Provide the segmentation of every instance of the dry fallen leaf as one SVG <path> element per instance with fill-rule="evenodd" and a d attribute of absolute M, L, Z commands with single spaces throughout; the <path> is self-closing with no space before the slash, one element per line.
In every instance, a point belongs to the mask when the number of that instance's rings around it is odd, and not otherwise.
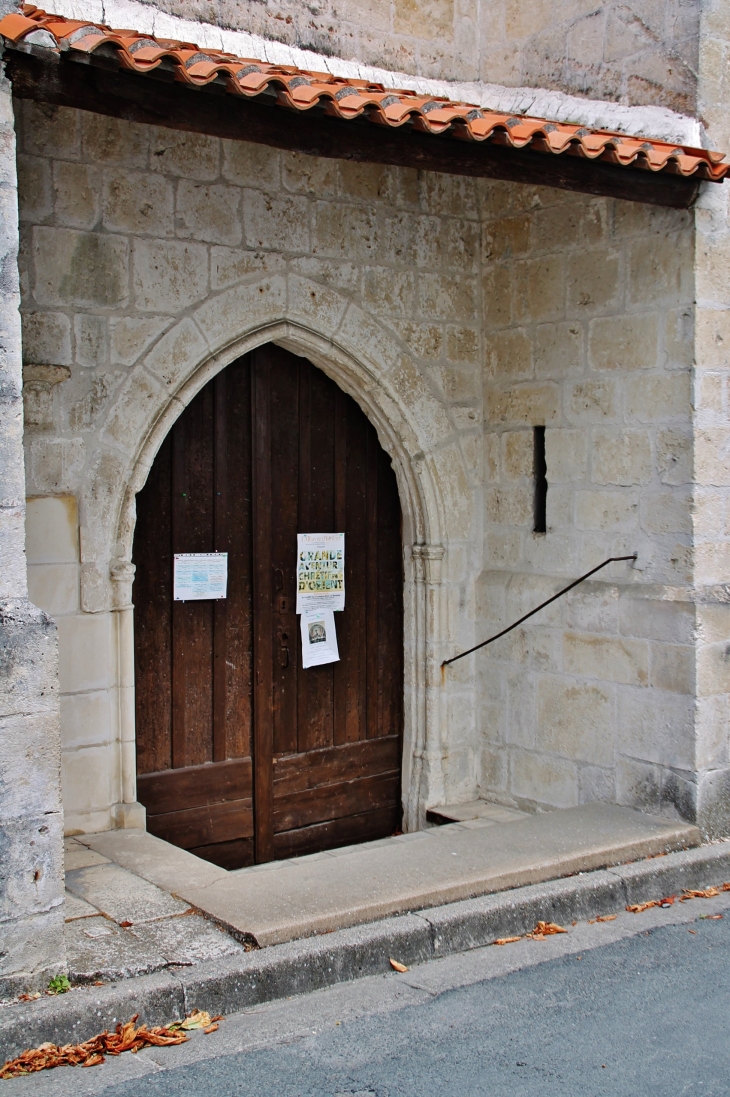
<path fill-rule="evenodd" d="M 612 915 L 597 916 L 595 919 L 588 919 L 589 924 L 608 922 L 615 920 L 617 916 L 614 914 Z"/>
<path fill-rule="evenodd" d="M 134 1027 L 139 1015 L 135 1015 L 128 1023 L 117 1024 L 114 1034 L 105 1031 L 80 1044 L 59 1046 L 52 1043 L 45 1043 L 34 1049 L 27 1050 L 15 1059 L 6 1062 L 0 1070 L 0 1079 L 15 1077 L 63 1065 L 93 1066 L 105 1062 L 105 1055 L 118 1055 L 126 1051 L 135 1052 L 146 1046 L 163 1046 L 179 1044 L 188 1040 L 187 1036 L 180 1032 L 173 1031 L 171 1027 L 159 1026 L 148 1029 L 146 1025 Z"/>
<path fill-rule="evenodd" d="M 641 913 L 649 909 L 660 906 L 660 902 L 657 900 L 653 900 L 637 904 L 631 904 L 626 906 L 626 911 L 632 913 Z"/>
<path fill-rule="evenodd" d="M 709 898 L 717 896 L 719 892 L 718 887 L 711 887 L 704 889 L 683 889 L 683 893 L 680 899 L 682 901 L 699 898 Z"/>
<path fill-rule="evenodd" d="M 392 967 L 396 972 L 403 973 L 409 971 L 407 966 L 392 958 L 390 958 L 389 961 Z"/>
<path fill-rule="evenodd" d="M 516 942 L 522 939 L 520 936 L 512 936 L 496 939 L 493 943 L 500 946 Z"/>
<path fill-rule="evenodd" d="M 211 1034 L 219 1029 L 219 1025 L 216 1023 L 212 1023 L 206 1027 L 202 1031 L 206 1034 Z"/>
<path fill-rule="evenodd" d="M 701 920 L 721 920 L 724 915 L 717 913 L 715 914 L 702 914 L 699 916 Z"/>
<path fill-rule="evenodd" d="M 720 890 L 725 891 L 730 891 L 730 882 L 725 882 L 720 886 Z"/>
<path fill-rule="evenodd" d="M 552 922 L 538 921 L 534 931 L 526 936 L 531 939 L 540 940 L 552 935 L 567 933 L 568 930 Z"/>

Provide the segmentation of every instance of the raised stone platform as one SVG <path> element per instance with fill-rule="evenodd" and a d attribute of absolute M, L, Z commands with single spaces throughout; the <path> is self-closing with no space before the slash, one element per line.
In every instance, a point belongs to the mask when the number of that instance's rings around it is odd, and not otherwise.
<path fill-rule="evenodd" d="M 597 803 L 499 823 L 485 817 L 304 857 L 227 872 L 140 831 L 118 831 L 78 837 L 76 841 L 184 901 L 237 936 L 252 939 L 264 946 L 333 931 L 386 917 L 614 865 L 700 844 L 700 831 L 692 825 L 657 818 L 626 808 Z"/>

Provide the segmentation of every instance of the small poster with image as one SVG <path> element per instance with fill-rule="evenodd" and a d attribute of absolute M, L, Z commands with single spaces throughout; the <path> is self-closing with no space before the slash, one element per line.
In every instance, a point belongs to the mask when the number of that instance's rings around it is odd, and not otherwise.
<path fill-rule="evenodd" d="M 331 609 L 305 611 L 301 616 L 301 628 L 303 664 L 304 669 L 333 662 L 339 661 L 339 655 L 335 628 L 334 613 Z"/>

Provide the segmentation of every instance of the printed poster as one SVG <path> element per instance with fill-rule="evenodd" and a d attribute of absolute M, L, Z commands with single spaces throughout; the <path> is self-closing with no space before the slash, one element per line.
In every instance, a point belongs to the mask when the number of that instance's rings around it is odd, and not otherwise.
<path fill-rule="evenodd" d="M 345 605 L 345 554 L 344 533 L 326 533 L 322 534 L 297 534 L 297 590 L 296 613 L 301 614 L 308 610 L 321 610 L 342 611 Z"/>
<path fill-rule="evenodd" d="M 303 665 L 304 669 L 333 662 L 339 661 L 339 655 L 335 628 L 334 613 L 332 609 L 304 611 L 301 615 L 301 626 Z"/>
<path fill-rule="evenodd" d="M 186 601 L 214 599 L 225 599 L 227 594 L 227 571 L 228 553 L 189 553 L 174 555 L 174 600 Z"/>

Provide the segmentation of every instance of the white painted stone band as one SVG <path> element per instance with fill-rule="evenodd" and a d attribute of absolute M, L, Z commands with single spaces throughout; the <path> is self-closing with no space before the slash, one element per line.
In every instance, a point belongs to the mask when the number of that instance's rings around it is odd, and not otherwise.
<path fill-rule="evenodd" d="M 227 30 L 207 23 L 188 20 L 159 11 L 153 6 L 140 0 L 52 0 L 53 13 L 74 19 L 85 19 L 118 28 L 129 27 L 153 35 L 194 42 L 202 47 L 222 50 L 276 64 L 291 65 L 353 79 L 362 79 L 396 88 L 406 88 L 424 94 L 472 103 L 488 109 L 617 131 L 634 136 L 645 136 L 696 147 L 705 147 L 703 126 L 697 119 L 657 106 L 630 106 L 605 101 L 586 99 L 549 89 L 521 87 L 513 88 L 479 82 L 454 82 L 425 78 L 364 65 L 355 60 L 325 56 L 241 31 Z"/>

